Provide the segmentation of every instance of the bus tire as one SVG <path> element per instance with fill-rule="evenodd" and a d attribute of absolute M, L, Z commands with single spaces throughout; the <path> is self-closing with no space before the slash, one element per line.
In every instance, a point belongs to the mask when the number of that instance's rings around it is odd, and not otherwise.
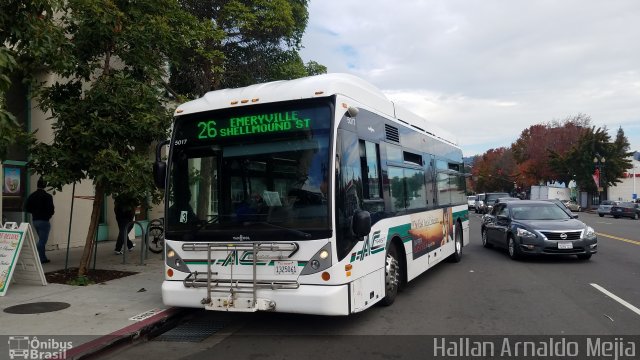
<path fill-rule="evenodd" d="M 401 279 L 401 266 L 400 264 L 396 246 L 392 243 L 390 243 L 386 256 L 385 263 L 385 297 L 381 301 L 381 305 L 388 306 L 394 302 L 398 292 Z"/>
<path fill-rule="evenodd" d="M 455 247 L 454 253 L 449 256 L 449 261 L 456 263 L 460 262 L 462 254 L 463 241 L 462 237 L 461 224 L 458 222 L 456 225 L 454 236 L 454 249 Z"/>

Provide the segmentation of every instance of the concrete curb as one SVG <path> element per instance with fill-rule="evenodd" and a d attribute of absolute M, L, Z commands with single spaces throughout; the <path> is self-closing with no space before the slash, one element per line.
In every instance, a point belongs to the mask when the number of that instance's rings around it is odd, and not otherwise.
<path fill-rule="evenodd" d="M 178 308 L 169 308 L 144 320 L 138 322 L 107 335 L 102 336 L 98 338 L 68 350 L 66 354 L 66 359 L 72 359 L 77 360 L 82 359 L 86 359 L 104 352 L 112 350 L 119 346 L 124 346 L 132 343 L 136 340 L 153 332 L 178 319 L 186 313 L 188 309 Z"/>

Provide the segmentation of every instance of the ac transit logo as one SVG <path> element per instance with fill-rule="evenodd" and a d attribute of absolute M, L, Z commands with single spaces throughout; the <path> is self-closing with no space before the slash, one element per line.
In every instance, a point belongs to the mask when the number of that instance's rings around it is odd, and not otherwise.
<path fill-rule="evenodd" d="M 67 359 L 67 350 L 71 349 L 73 345 L 71 341 L 64 342 L 53 339 L 40 340 L 35 336 L 31 337 L 27 336 L 10 336 L 8 341 L 9 347 L 9 359 Z"/>
<path fill-rule="evenodd" d="M 385 239 L 381 237 L 381 231 L 379 230 L 373 233 L 372 236 L 368 237 L 363 243 L 362 249 L 351 254 L 350 262 L 353 262 L 357 260 L 362 261 L 368 256 L 385 250 Z"/>

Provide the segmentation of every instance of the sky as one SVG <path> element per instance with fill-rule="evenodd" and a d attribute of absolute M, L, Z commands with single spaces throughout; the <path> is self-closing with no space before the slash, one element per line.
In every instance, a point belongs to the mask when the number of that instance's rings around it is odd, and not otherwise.
<path fill-rule="evenodd" d="M 640 151 L 640 0 L 402 0 L 309 0 L 309 20 L 303 40 L 302 58 L 306 62 L 312 60 L 326 66 L 329 73 L 349 73 L 360 77 L 378 87 L 391 100 L 426 119 L 462 148 L 464 156 L 479 155 L 493 148 L 508 147 L 531 125 L 560 121 L 580 114 L 589 115 L 593 126 L 607 128 L 613 139 L 621 126 L 631 145 L 631 151 Z"/>

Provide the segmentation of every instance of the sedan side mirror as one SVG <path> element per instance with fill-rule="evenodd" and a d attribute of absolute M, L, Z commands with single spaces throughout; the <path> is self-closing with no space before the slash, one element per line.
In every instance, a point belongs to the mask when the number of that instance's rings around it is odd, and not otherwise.
<path fill-rule="evenodd" d="M 498 215 L 497 217 L 498 221 L 507 222 L 509 221 L 509 217 L 505 215 Z"/>

